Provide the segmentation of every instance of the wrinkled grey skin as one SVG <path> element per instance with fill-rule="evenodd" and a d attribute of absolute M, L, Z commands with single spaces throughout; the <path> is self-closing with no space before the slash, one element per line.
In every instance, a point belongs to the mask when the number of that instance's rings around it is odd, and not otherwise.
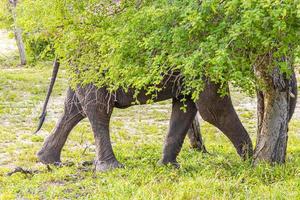
<path fill-rule="evenodd" d="M 46 164 L 51 163 L 60 162 L 61 151 L 71 130 L 83 119 L 87 117 L 91 124 L 94 134 L 96 149 L 96 156 L 95 160 L 96 170 L 103 171 L 124 166 L 117 161 L 114 154 L 110 140 L 109 125 L 112 112 L 114 108 L 126 108 L 131 106 L 136 101 L 133 97 L 134 91 L 129 89 L 127 93 L 120 89 L 111 95 L 105 88 L 97 88 L 93 85 L 89 85 L 85 87 L 79 87 L 74 91 L 70 89 L 68 90 L 63 114 L 52 133 L 45 141 L 42 148 L 37 155 L 40 161 Z M 186 113 L 180 109 L 183 105 L 181 101 L 183 97 L 179 95 L 181 87 L 175 75 L 169 77 L 164 80 L 160 86 L 163 89 L 157 93 L 156 102 L 166 100 L 172 98 L 172 107 L 171 118 L 167 135 L 165 139 L 162 158 L 159 162 L 161 164 L 166 164 L 170 163 L 179 168 L 176 158 L 180 151 L 187 132 L 198 110 L 203 119 L 220 129 L 229 139 L 233 144 L 236 150 L 241 157 L 246 158 L 252 155 L 253 149 L 251 139 L 240 121 L 233 107 L 230 96 L 220 97 L 218 93 L 219 86 L 208 81 L 203 92 L 200 95 L 198 100 L 194 102 L 188 97 L 186 97 Z M 137 98 L 140 104 L 145 104 L 150 97 L 146 95 L 146 91 L 141 91 Z"/>

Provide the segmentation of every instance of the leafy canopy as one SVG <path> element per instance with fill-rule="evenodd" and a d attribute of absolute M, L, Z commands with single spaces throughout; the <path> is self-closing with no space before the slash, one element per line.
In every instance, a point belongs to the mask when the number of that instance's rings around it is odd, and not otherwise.
<path fill-rule="evenodd" d="M 253 66 L 257 65 L 259 58 L 271 52 L 274 63 L 266 67 L 266 71 L 277 65 L 283 73 L 288 73 L 290 68 L 283 58 L 288 56 L 292 59 L 299 45 L 300 7 L 300 0 L 229 0 L 225 1 L 217 0 L 192 1 L 188 0 L 156 0 L 142 1 L 130 0 L 121 2 L 92 0 L 85 1 L 73 0 L 60 1 L 56 0 L 23 0 L 18 9 L 19 22 L 25 31 L 25 35 L 44 38 L 50 42 L 45 50 L 54 49 L 56 55 L 60 57 L 68 67 L 72 85 L 93 83 L 99 87 L 106 86 L 113 91 L 120 87 L 125 89 L 129 87 L 139 90 L 147 89 L 151 94 L 160 89 L 156 87 L 171 70 L 180 71 L 184 81 L 183 94 L 191 94 L 195 100 L 203 88 L 203 75 L 211 80 L 219 83 L 226 88 L 228 82 L 252 94 L 258 82 L 253 71 Z"/>
<path fill-rule="evenodd" d="M 10 12 L 9 11 L 9 6 L 8 1 L 0 0 L 0 29 L 5 28 L 9 28 L 12 23 L 12 16 Z"/>

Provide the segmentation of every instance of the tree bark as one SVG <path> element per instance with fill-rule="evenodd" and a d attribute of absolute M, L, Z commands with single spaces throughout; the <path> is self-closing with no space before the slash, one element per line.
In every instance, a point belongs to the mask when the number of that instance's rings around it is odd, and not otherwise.
<path fill-rule="evenodd" d="M 261 161 L 265 161 L 271 163 L 284 163 L 285 161 L 287 144 L 288 136 L 287 132 L 288 128 L 288 105 L 289 100 L 287 92 L 281 92 L 275 91 L 274 93 L 266 94 L 264 96 L 265 109 L 264 109 L 261 121 L 259 121 L 257 145 L 256 146 L 254 157 L 254 162 L 255 164 Z"/>
<path fill-rule="evenodd" d="M 272 73 L 268 72 L 267 67 L 271 62 L 271 57 L 270 60 L 265 62 L 262 66 L 255 68 L 258 79 L 265 84 L 266 88 L 264 91 L 259 91 L 257 94 L 258 101 L 257 102 L 258 128 L 257 138 L 257 142 L 254 154 L 254 164 L 258 164 L 260 162 L 266 162 L 271 164 L 276 163 L 285 163 L 287 145 L 288 135 L 289 109 L 290 111 L 290 90 L 291 80 L 281 73 L 279 69 L 275 68 Z"/>
<path fill-rule="evenodd" d="M 26 60 L 26 56 L 25 49 L 22 37 L 22 32 L 20 28 L 18 28 L 16 20 L 17 16 L 16 15 L 16 9 L 15 11 L 17 4 L 17 0 L 9 0 L 9 1 L 11 5 L 11 10 L 13 18 L 14 24 L 14 32 L 15 38 L 17 45 L 19 53 L 20 59 L 20 64 L 22 65 L 26 65 L 27 61 Z"/>
<path fill-rule="evenodd" d="M 202 152 L 207 153 L 207 151 L 202 138 L 200 126 L 199 119 L 199 115 L 197 114 L 194 119 L 191 126 L 188 131 L 188 135 L 192 149 L 196 149 Z"/>
<path fill-rule="evenodd" d="M 20 58 L 20 64 L 22 65 L 26 65 L 27 61 L 26 60 L 26 56 L 25 49 L 22 37 L 22 33 L 21 29 L 20 29 L 16 27 L 15 28 L 15 32 L 14 30 L 15 37 L 17 44 L 19 52 Z"/>

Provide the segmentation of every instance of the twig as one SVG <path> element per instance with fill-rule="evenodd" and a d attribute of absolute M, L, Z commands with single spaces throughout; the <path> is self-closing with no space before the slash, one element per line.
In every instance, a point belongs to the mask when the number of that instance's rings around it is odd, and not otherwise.
<path fill-rule="evenodd" d="M 20 172 L 20 173 L 24 174 L 28 175 L 26 174 L 32 175 L 39 172 L 40 171 L 36 170 L 31 171 L 33 170 L 28 170 L 24 169 L 21 167 L 17 167 L 11 172 L 7 173 L 7 176 L 11 176 L 16 173 Z"/>

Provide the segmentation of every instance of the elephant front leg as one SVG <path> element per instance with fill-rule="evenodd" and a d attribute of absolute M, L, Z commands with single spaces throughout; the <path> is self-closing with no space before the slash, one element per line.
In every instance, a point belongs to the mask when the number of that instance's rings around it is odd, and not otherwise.
<path fill-rule="evenodd" d="M 86 102 L 84 108 L 86 114 L 89 120 L 93 130 L 96 148 L 96 157 L 94 162 L 96 171 L 102 171 L 102 172 L 117 168 L 123 167 L 123 165 L 118 162 L 114 154 L 111 143 L 110 139 L 109 128 L 109 124 L 112 111 L 113 104 L 111 104 L 108 99 L 107 102 L 105 96 L 108 96 L 101 90 L 93 94 L 93 92 L 90 93 L 90 98 L 89 96 L 85 97 Z M 97 97 L 92 95 L 99 95 Z"/>
<path fill-rule="evenodd" d="M 195 104 L 190 100 L 188 100 L 184 103 L 186 103 L 186 112 L 182 111 L 182 107 L 184 106 L 182 102 L 180 102 L 180 99 L 175 99 L 174 97 L 172 104 L 172 110 L 171 117 L 168 134 L 166 136 L 163 150 L 163 154 L 162 158 L 159 162 L 159 164 L 166 164 L 170 163 L 176 167 L 176 168 L 180 167 L 176 159 L 181 149 L 184 139 L 191 124 L 197 112 L 197 110 Z"/>
<path fill-rule="evenodd" d="M 116 168 L 120 168 L 125 167 L 120 163 L 118 162 L 114 154 L 111 143 L 110 139 L 109 130 L 109 124 L 104 121 L 107 121 L 102 119 L 104 118 L 89 118 L 90 122 L 91 122 L 95 140 L 96 148 L 96 156 L 95 163 L 96 171 L 102 171 L 102 172 L 110 170 Z"/>

